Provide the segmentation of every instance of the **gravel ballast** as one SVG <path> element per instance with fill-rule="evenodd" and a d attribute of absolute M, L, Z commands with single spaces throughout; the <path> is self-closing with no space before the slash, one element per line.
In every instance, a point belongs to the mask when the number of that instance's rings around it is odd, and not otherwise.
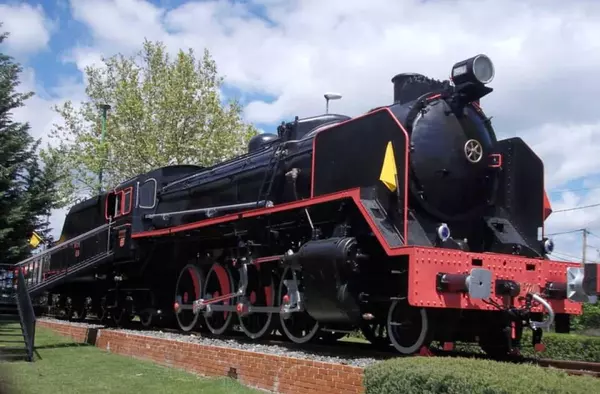
<path fill-rule="evenodd" d="M 265 344 L 246 343 L 232 339 L 218 339 L 200 336 L 197 334 L 184 334 L 155 330 L 147 330 L 142 331 L 138 330 L 114 328 L 106 328 L 106 330 L 125 333 L 133 335 L 164 339 L 197 344 L 208 346 L 213 346 L 234 349 L 259 353 L 321 362 L 332 363 L 364 368 L 381 361 L 381 359 L 366 357 L 338 356 L 318 354 L 308 351 L 291 349 L 284 346 Z M 81 322 L 71 322 L 45 317 L 38 320 L 60 324 L 91 328 L 102 328 L 105 326 Z"/>

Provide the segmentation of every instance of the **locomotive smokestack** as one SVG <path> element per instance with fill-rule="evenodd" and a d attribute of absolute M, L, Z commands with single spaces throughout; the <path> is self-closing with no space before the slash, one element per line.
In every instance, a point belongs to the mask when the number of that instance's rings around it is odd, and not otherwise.
<path fill-rule="evenodd" d="M 414 100 L 427 93 L 435 91 L 440 91 L 444 89 L 448 86 L 448 81 L 443 82 L 426 77 L 424 75 L 416 73 L 402 73 L 393 77 L 391 81 L 394 85 L 394 104 L 398 103 L 402 104 Z"/>
<path fill-rule="evenodd" d="M 423 75 L 412 73 L 402 73 L 393 77 L 391 81 L 394 86 L 394 103 L 403 103 L 402 97 L 406 95 L 405 87 L 416 77 Z"/>

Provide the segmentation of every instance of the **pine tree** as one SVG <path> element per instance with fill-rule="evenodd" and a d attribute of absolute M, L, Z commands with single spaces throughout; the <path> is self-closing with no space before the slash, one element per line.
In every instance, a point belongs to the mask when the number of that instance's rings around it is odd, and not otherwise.
<path fill-rule="evenodd" d="M 24 105 L 25 101 L 32 96 L 33 92 L 19 93 L 15 90 L 19 84 L 19 75 L 23 70 L 13 59 L 0 51 L 0 264 L 13 264 L 25 258 L 30 254 L 31 248 L 29 241 L 33 231 L 46 238 L 50 230 L 44 218 L 49 216 L 51 209 L 56 207 L 55 201 L 57 176 L 56 166 L 53 161 L 49 161 L 42 167 L 40 160 L 36 153 L 40 140 L 36 141 L 29 133 L 29 123 L 13 122 L 11 111 Z M 9 35 L 4 32 L 0 37 L 0 45 Z"/>

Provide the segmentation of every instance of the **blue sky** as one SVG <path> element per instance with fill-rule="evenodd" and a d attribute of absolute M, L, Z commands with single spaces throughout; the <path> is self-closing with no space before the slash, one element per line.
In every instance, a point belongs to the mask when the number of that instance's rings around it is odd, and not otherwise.
<path fill-rule="evenodd" d="M 597 110 L 598 72 L 600 68 L 600 5 L 597 1 L 583 0 L 576 2 L 546 1 L 543 10 L 532 1 L 490 1 L 350 0 L 248 0 L 244 1 L 132 0 L 5 0 L 0 3 L 0 20 L 12 35 L 3 49 L 24 65 L 23 87 L 38 93 L 17 115 L 32 125 L 32 134 L 44 139 L 57 120 L 50 107 L 70 99 L 76 103 L 85 99 L 82 69 L 100 59 L 119 52 L 129 54 L 139 49 L 144 38 L 163 41 L 170 50 L 193 48 L 198 54 L 206 47 L 210 49 L 227 84 L 224 95 L 238 97 L 245 106 L 244 118 L 268 132 L 282 121 L 324 112 L 323 92 L 339 91 L 344 98 L 331 104 L 332 111 L 355 116 L 392 100 L 391 76 L 401 72 L 420 72 L 440 79 L 447 78 L 452 63 L 478 53 L 487 53 L 496 65 L 495 91 L 481 102 L 501 137 L 521 136 L 545 161 L 547 186 L 554 209 L 558 210 L 600 203 L 600 114 Z M 548 232 L 561 232 L 585 227 L 600 236 L 600 207 L 553 214 L 546 224 Z M 575 233 L 556 237 L 557 250 L 564 255 L 581 256 L 581 237 Z M 64 210 L 53 214 L 53 224 L 59 229 L 62 225 Z M 598 253 L 590 247 L 588 255 L 596 258 Z"/>

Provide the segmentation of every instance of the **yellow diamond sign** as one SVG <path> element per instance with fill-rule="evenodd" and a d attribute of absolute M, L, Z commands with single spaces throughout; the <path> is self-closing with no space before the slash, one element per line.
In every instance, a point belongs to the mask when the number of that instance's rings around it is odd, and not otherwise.
<path fill-rule="evenodd" d="M 34 247 L 34 248 L 38 246 L 42 240 L 43 240 L 41 236 L 40 236 L 35 232 L 33 232 L 32 236 L 30 239 L 30 245 Z"/>

